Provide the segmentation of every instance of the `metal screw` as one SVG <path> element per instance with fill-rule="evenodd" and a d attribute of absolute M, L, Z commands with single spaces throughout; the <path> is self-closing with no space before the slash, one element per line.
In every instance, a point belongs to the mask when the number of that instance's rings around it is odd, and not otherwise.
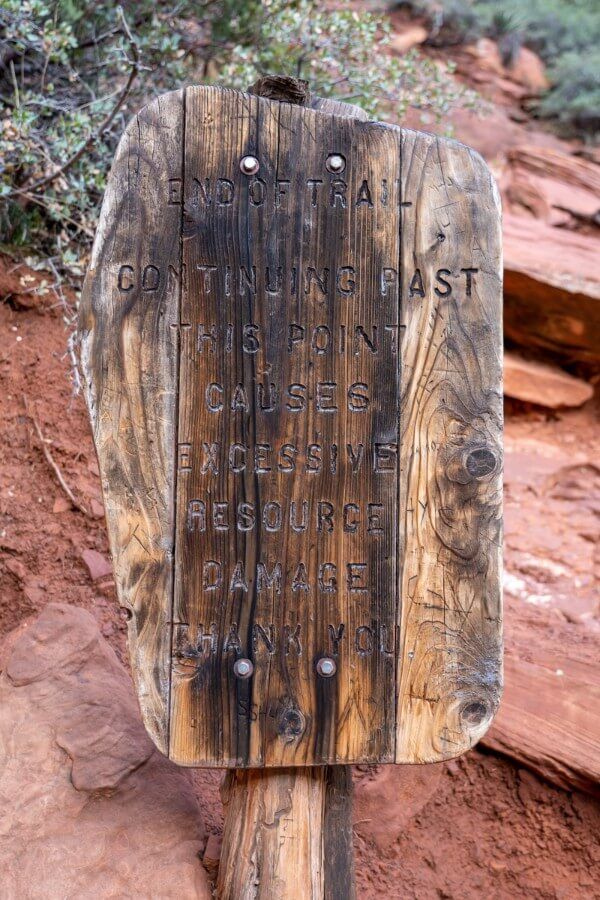
<path fill-rule="evenodd" d="M 252 676 L 254 668 L 252 661 L 246 658 L 240 658 L 234 663 L 233 670 L 236 677 L 242 679 L 247 679 Z"/>
<path fill-rule="evenodd" d="M 240 168 L 243 173 L 247 175 L 253 175 L 257 173 L 259 169 L 260 165 L 258 159 L 253 156 L 249 155 L 243 157 L 240 162 Z"/>
<path fill-rule="evenodd" d="M 336 672 L 337 668 L 336 661 L 328 657 L 323 657 L 318 660 L 316 667 L 317 673 L 322 677 L 328 678 L 333 676 Z"/>
<path fill-rule="evenodd" d="M 326 168 L 331 172 L 335 174 L 340 174 L 346 169 L 346 159 L 340 154 L 330 154 L 326 161 Z"/>

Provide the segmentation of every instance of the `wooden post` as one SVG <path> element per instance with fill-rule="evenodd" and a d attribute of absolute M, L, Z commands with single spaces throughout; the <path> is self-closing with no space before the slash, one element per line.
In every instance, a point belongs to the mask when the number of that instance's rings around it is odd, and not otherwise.
<path fill-rule="evenodd" d="M 482 159 L 458 143 L 372 121 L 349 105 L 309 97 L 305 83 L 268 77 L 247 93 L 194 86 L 157 98 L 138 114 L 119 143 L 81 301 L 80 326 L 82 368 L 101 472 L 118 595 L 128 612 L 132 668 L 145 725 L 159 749 L 180 765 L 228 768 L 224 794 L 227 812 L 219 890 L 222 898 L 352 898 L 351 763 L 424 763 L 456 757 L 480 739 L 497 709 L 501 686 L 501 251 L 498 194 Z"/>
<path fill-rule="evenodd" d="M 223 900 L 292 900 L 353 900 L 355 893 L 352 842 L 351 769 L 347 766 L 230 771 L 226 777 L 222 791 L 225 808 L 225 829 L 219 870 L 218 895 Z"/>

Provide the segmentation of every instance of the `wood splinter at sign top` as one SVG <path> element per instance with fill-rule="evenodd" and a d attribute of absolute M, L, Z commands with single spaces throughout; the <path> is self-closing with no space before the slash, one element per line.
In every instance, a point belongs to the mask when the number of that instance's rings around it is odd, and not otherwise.
<path fill-rule="evenodd" d="M 341 104 L 318 101 L 313 109 L 212 87 L 192 87 L 161 97 L 142 110 L 123 135 L 110 177 L 81 307 L 82 364 L 101 472 L 119 600 L 128 610 L 132 667 L 146 727 L 159 748 L 179 764 L 236 767 L 290 766 L 359 762 L 429 762 L 455 756 L 478 740 L 494 715 L 501 686 L 501 261 L 499 207 L 493 180 L 479 156 L 456 142 L 369 121 Z"/>

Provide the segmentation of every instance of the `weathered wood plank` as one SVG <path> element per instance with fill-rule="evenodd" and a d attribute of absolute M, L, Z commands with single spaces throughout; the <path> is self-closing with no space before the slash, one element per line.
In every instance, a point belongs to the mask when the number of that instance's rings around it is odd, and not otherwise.
<path fill-rule="evenodd" d="M 401 483 L 400 517 L 402 610 L 400 621 L 401 649 L 398 660 L 397 762 L 430 762 L 462 753 L 478 740 L 488 726 L 498 704 L 501 685 L 501 437 L 502 425 L 501 244 L 499 202 L 491 175 L 481 158 L 462 144 L 404 130 L 402 150 L 402 330 Z"/>
<path fill-rule="evenodd" d="M 167 753 L 174 507 L 173 473 L 176 414 L 177 330 L 171 327 L 177 320 L 180 261 L 180 205 L 172 202 L 172 186 L 182 174 L 183 90 L 161 96 L 146 107 L 131 121 L 119 144 L 107 188 L 80 306 L 80 333 L 82 370 L 101 472 L 107 522 L 119 601 L 131 614 L 128 629 L 132 667 L 145 724 L 157 746 Z"/>
<path fill-rule="evenodd" d="M 361 108 L 355 105 L 329 98 L 313 97 L 311 101 L 311 108 L 321 112 L 340 117 L 348 117 L 365 121 L 369 120 L 368 114 Z"/>
<path fill-rule="evenodd" d="M 178 475 L 174 651 L 184 660 L 173 667 L 170 754 L 180 763 L 254 766 L 394 758 L 394 632 L 397 598 L 397 528 L 395 514 L 399 401 L 398 300 L 400 132 L 233 92 L 189 88 L 186 101 L 185 208 L 184 264 L 187 275 L 181 315 L 187 329 L 181 361 L 179 426 L 186 466 Z M 314 664 L 324 654 L 335 657 L 339 670 L 333 679 L 318 678 Z M 251 683 L 235 678 L 232 665 L 239 657 L 253 659 L 255 672 Z M 347 173 L 329 173 L 325 163 L 332 149 L 346 159 Z M 246 153 L 260 160 L 260 171 L 248 180 L 238 163 Z"/>

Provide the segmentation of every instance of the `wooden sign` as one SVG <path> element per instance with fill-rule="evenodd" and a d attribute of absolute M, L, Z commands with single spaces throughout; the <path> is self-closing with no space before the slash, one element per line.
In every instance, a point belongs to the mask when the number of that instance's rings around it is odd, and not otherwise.
<path fill-rule="evenodd" d="M 290 766 L 355 762 L 427 762 L 458 755 L 482 736 L 497 706 L 501 682 L 501 262 L 499 208 L 493 180 L 479 156 L 454 142 L 366 120 L 343 105 L 318 100 L 316 109 L 216 88 L 195 87 L 165 95 L 141 111 L 122 137 L 110 177 L 81 307 L 82 362 L 102 477 L 119 600 L 131 613 L 129 632 L 132 666 L 146 726 L 159 748 L 180 764 L 216 766 Z"/>

